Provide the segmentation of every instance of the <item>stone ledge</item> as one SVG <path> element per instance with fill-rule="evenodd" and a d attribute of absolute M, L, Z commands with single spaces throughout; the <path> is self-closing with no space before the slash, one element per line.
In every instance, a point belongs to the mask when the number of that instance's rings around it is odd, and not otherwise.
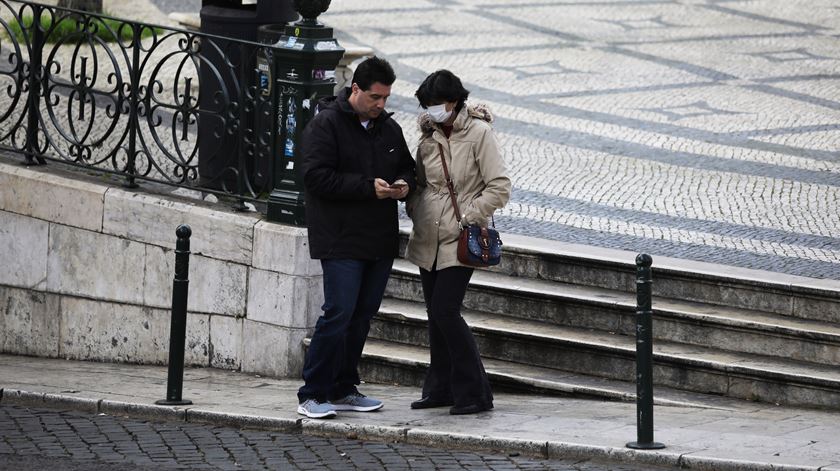
<path fill-rule="evenodd" d="M 306 276 L 317 276 L 322 274 L 320 262 L 310 258 L 306 228 L 282 225 L 261 221 L 254 227 L 254 242 L 253 259 L 251 265 L 256 268 L 286 274 Z"/>
<path fill-rule="evenodd" d="M 72 179 L 20 166 L 15 166 L 0 162 L 0 200 L 0 210 L 7 211 L 44 220 L 98 232 L 102 230 L 102 220 L 104 204 L 104 196 L 109 187 L 80 180 Z"/>
<path fill-rule="evenodd" d="M 111 188 L 105 195 L 102 232 L 174 250 L 177 239 L 175 231 L 180 224 L 189 224 L 192 230 L 190 249 L 192 253 L 201 254 L 214 258 L 244 264 L 250 264 L 252 259 L 254 226 L 260 219 L 253 215 L 230 213 L 189 203 L 147 194 Z"/>

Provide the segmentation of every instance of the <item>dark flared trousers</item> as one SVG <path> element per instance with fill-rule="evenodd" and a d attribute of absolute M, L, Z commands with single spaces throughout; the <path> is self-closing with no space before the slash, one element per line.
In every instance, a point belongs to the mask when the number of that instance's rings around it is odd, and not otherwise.
<path fill-rule="evenodd" d="M 428 324 L 431 362 L 423 386 L 423 396 L 441 400 L 452 400 L 456 406 L 464 406 L 474 404 L 492 406 L 493 397 L 474 337 L 468 326 L 461 315 L 461 307 L 473 269 L 457 266 L 436 271 L 433 266 L 432 272 L 420 269 L 423 290 L 429 320 Z"/>

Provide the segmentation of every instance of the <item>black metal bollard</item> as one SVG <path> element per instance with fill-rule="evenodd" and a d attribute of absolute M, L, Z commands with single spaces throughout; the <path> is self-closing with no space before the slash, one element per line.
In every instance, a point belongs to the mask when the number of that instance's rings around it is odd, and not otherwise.
<path fill-rule="evenodd" d="M 664 444 L 653 441 L 653 415 L 652 330 L 652 257 L 647 254 L 639 254 L 636 258 L 637 271 L 636 276 L 637 302 L 636 321 L 636 336 L 637 426 L 637 441 L 626 443 L 627 447 L 635 449 L 658 449 L 665 448 Z"/>
<path fill-rule="evenodd" d="M 155 401 L 160 405 L 190 405 L 192 401 L 182 399 L 184 367 L 184 359 L 187 313 L 188 290 L 189 280 L 188 281 L 191 228 L 187 225 L 181 225 L 176 229 L 177 241 L 175 253 L 176 257 L 175 274 L 173 285 L 169 355 L 168 375 L 166 399 Z"/>

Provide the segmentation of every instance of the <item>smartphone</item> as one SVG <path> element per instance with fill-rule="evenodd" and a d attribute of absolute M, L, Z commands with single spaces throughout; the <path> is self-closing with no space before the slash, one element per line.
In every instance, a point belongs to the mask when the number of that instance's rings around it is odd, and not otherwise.
<path fill-rule="evenodd" d="M 389 188 L 395 189 L 399 189 L 403 188 L 407 186 L 407 183 L 403 182 L 396 182 L 389 185 Z"/>

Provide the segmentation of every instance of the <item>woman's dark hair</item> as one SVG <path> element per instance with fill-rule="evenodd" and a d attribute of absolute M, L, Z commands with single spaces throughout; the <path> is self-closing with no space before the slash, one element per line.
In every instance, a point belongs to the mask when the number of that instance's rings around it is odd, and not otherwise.
<path fill-rule="evenodd" d="M 449 70 L 441 69 L 431 74 L 424 80 L 415 93 L 421 107 L 425 109 L 434 104 L 444 102 L 456 102 L 456 109 L 460 109 L 469 95 L 469 91 L 464 88 L 459 78 Z"/>
<path fill-rule="evenodd" d="M 357 67 L 353 76 L 352 83 L 356 83 L 362 91 L 368 91 L 372 85 L 377 82 L 387 86 L 392 85 L 396 78 L 395 74 L 391 65 L 384 59 L 375 56 L 361 62 Z"/>

